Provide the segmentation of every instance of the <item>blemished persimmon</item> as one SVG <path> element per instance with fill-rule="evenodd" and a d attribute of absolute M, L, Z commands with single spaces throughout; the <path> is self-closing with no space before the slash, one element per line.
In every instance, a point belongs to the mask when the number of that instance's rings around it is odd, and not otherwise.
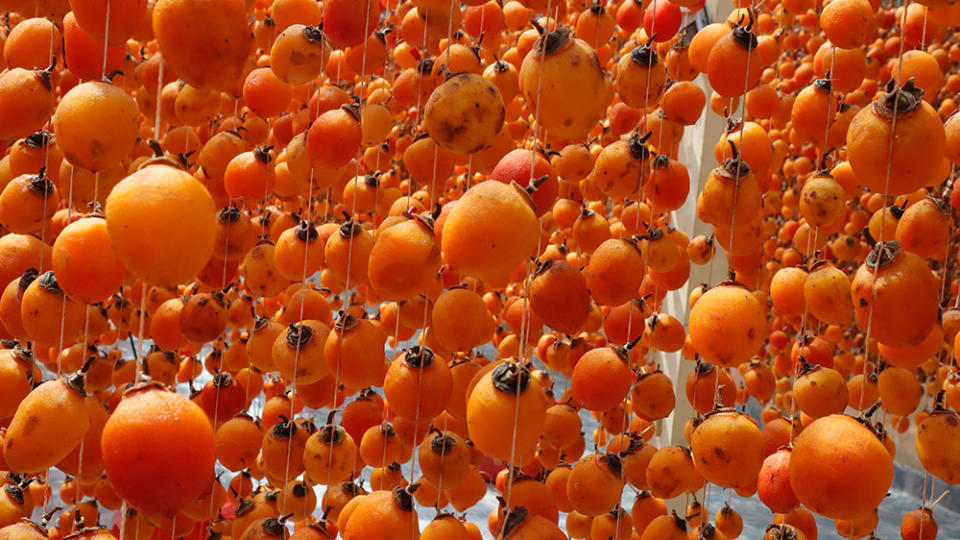
<path fill-rule="evenodd" d="M 518 362 L 506 361 L 498 364 L 479 378 L 468 397 L 466 418 L 469 435 L 477 448 L 489 455 L 508 460 L 513 457 L 526 455 L 534 451 L 546 414 L 546 405 L 542 388 L 531 380 L 529 370 Z M 518 416 L 513 413 L 518 406 L 520 412 Z M 510 437 L 503 436 L 507 432 L 511 433 Z"/>
<path fill-rule="evenodd" d="M 756 480 L 761 468 L 763 457 L 762 436 L 760 430 L 752 420 L 745 416 L 734 412 L 721 410 L 710 414 L 692 433 L 690 443 L 694 463 L 698 471 L 709 481 L 719 486 L 733 488 L 740 488 Z"/>
<path fill-rule="evenodd" d="M 768 332 L 764 311 L 758 300 L 746 289 L 734 284 L 727 284 L 710 289 L 697 300 L 690 312 L 689 335 L 695 349 L 706 361 L 723 366 L 736 366 L 750 359 L 759 349 Z"/>
<path fill-rule="evenodd" d="M 72 88 L 62 99 L 53 117 L 54 131 L 58 145 L 67 160 L 77 166 L 96 171 L 115 165 L 131 151 L 136 141 L 139 116 L 135 101 L 123 89 L 108 82 L 86 82 Z"/>
<path fill-rule="evenodd" d="M 90 416 L 84 404 L 85 393 L 80 379 L 69 379 L 61 377 L 44 383 L 33 390 L 21 401 L 11 420 L 3 439 L 3 457 L 10 470 L 22 473 L 32 473 L 45 470 L 65 458 L 81 441 L 90 425 Z"/>
<path fill-rule="evenodd" d="M 104 427 L 101 442 L 106 473 L 112 485 L 119 495 L 145 513 L 170 517 L 209 488 L 213 477 L 213 467 L 216 460 L 213 430 L 209 419 L 199 406 L 175 393 L 147 384 L 127 393 L 117 406 Z M 166 422 L 162 419 L 176 417 L 178 422 Z M 182 443 L 186 440 L 192 441 L 189 446 Z"/>

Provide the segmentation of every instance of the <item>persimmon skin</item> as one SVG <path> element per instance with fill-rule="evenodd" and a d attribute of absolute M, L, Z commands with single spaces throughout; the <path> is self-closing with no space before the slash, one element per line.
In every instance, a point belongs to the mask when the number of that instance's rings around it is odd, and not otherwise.
<path fill-rule="evenodd" d="M 123 283 L 125 268 L 112 248 L 106 222 L 102 217 L 87 217 L 70 224 L 58 235 L 53 247 L 53 269 L 61 286 L 70 297 L 88 304 L 102 301 L 117 291 Z"/>
<path fill-rule="evenodd" d="M 474 186 L 463 195 L 444 222 L 441 244 L 442 251 L 452 269 L 468 276 L 486 280 L 494 280 L 502 278 L 535 251 L 537 245 L 538 223 L 535 213 L 526 200 L 511 186 L 488 180 Z"/>
<path fill-rule="evenodd" d="M 567 261 L 547 261 L 541 265 L 537 275 L 531 282 L 529 295 L 532 309 L 544 322 L 547 326 L 570 335 L 576 334 L 582 327 L 589 313 L 590 305 L 590 298 L 585 279 L 577 268 Z"/>
<path fill-rule="evenodd" d="M 98 171 L 114 165 L 129 154 L 136 142 L 139 120 L 139 112 L 135 101 L 123 89 L 106 82 L 92 81 L 75 86 L 62 98 L 53 117 L 54 131 L 58 147 L 62 150 L 65 158 L 73 164 L 94 171 Z"/>
<path fill-rule="evenodd" d="M 934 108 L 922 100 L 917 100 L 916 108 L 908 112 L 897 112 L 899 117 L 896 126 L 895 143 L 890 154 L 890 143 L 892 121 L 874 112 L 873 107 L 865 107 L 858 112 L 849 125 L 846 138 L 848 160 L 859 182 L 874 192 L 898 195 L 909 193 L 928 183 L 938 170 L 945 152 L 946 137 L 942 123 Z M 890 164 L 889 182 L 887 176 L 888 160 Z"/>
<path fill-rule="evenodd" d="M 937 410 L 919 423 L 915 444 L 918 457 L 925 470 L 937 477 L 949 483 L 956 483 L 960 477 L 960 463 L 957 451 L 960 446 L 960 427 L 960 421 L 956 412 L 947 410 Z"/>
<path fill-rule="evenodd" d="M 516 457 L 532 453 L 536 446 L 546 415 L 546 401 L 541 388 L 536 384 L 528 384 L 525 391 L 520 392 L 519 416 L 515 418 L 514 412 L 517 398 L 516 394 L 502 391 L 495 386 L 493 377 L 496 367 L 481 376 L 468 397 L 466 418 L 469 435 L 480 451 L 499 459 L 510 460 L 512 452 Z M 504 433 L 513 433 L 515 429 L 518 436 L 513 444 L 512 437 L 505 437 Z"/>
<path fill-rule="evenodd" d="M 709 290 L 701 296 L 690 312 L 689 335 L 696 349 L 705 360 L 714 364 L 727 367 L 736 366 L 748 360 L 760 349 L 768 331 L 765 314 L 762 307 L 756 297 L 743 288 L 732 286 L 720 286 Z"/>
<path fill-rule="evenodd" d="M 241 75 L 250 49 L 250 35 L 244 1 L 240 0 L 160 0 L 155 5 L 152 14 L 153 30 L 164 58 L 182 80 L 197 88 L 226 91 L 239 89 Z"/>
<path fill-rule="evenodd" d="M 891 261 L 880 266 L 874 279 L 875 270 L 866 263 L 862 264 L 853 277 L 851 286 L 857 326 L 864 330 L 870 325 L 872 334 L 879 342 L 892 347 L 908 347 L 921 344 L 936 323 L 939 295 L 939 282 L 922 258 L 907 251 L 901 251 L 895 241 L 884 245 L 878 244 L 877 250 L 896 252 Z M 886 256 L 880 255 L 881 263 Z"/>
<path fill-rule="evenodd" d="M 604 77 L 602 67 L 592 47 L 582 40 L 570 37 L 555 51 L 547 51 L 545 56 L 542 41 L 537 41 L 525 57 L 520 67 L 520 90 L 530 108 L 540 111 L 538 119 L 552 136 L 567 139 L 583 139 L 602 117 L 605 109 L 613 97 L 612 84 Z"/>
<path fill-rule="evenodd" d="M 192 176 L 180 170 L 164 165 L 148 165 L 117 184 L 108 197 L 105 210 L 107 225 L 115 251 L 130 273 L 164 286 L 172 286 L 189 281 L 198 274 L 213 254 L 216 231 L 216 212 L 213 200 L 206 188 Z"/>
<path fill-rule="evenodd" d="M 761 469 L 763 457 L 762 435 L 760 429 L 749 419 L 743 415 L 731 412 L 719 412 L 710 416 L 692 432 L 691 445 L 694 463 L 700 473 L 709 481 L 723 487 L 740 488 L 754 481 Z"/>
<path fill-rule="evenodd" d="M 11 420 L 3 441 L 3 457 L 11 472 L 32 473 L 44 471 L 66 457 L 81 441 L 90 424 L 90 420 L 81 393 L 66 383 L 65 379 L 61 378 L 45 382 L 32 391 L 21 402 Z"/>
<path fill-rule="evenodd" d="M 835 519 L 855 519 L 874 509 L 886 495 L 893 478 L 893 465 L 892 458 L 878 438 L 868 429 L 852 418 L 840 415 L 833 415 L 816 420 L 801 431 L 795 442 L 790 461 L 790 483 L 797 497 L 803 505 L 820 514 Z"/>
<path fill-rule="evenodd" d="M 107 475 L 118 494 L 144 513 L 172 517 L 187 504 L 199 498 L 210 486 L 215 461 L 214 434 L 210 421 L 199 405 L 179 395 L 153 387 L 148 387 L 129 394 L 119 403 L 104 427 L 101 444 Z"/>
<path fill-rule="evenodd" d="M 26 137 L 40 129 L 52 115 L 56 107 L 56 102 L 50 88 L 47 88 L 42 77 L 35 72 L 20 68 L 14 68 L 0 75 L 0 114 L 6 120 L 0 128 L 0 137 L 11 139 Z"/>

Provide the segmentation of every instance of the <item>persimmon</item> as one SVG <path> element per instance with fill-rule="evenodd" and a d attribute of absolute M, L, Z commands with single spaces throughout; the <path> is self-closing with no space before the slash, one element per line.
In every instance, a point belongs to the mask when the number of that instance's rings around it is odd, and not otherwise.
<path fill-rule="evenodd" d="M 27 395 L 17 406 L 3 440 L 3 453 L 5 461 L 12 471 L 30 473 L 45 470 L 65 458 L 82 439 L 90 424 L 90 417 L 84 402 L 85 393 L 80 380 L 66 379 L 61 377 L 41 384 Z M 43 427 L 39 432 L 33 429 L 38 426 Z M 46 440 L 53 435 L 56 440 Z"/>
<path fill-rule="evenodd" d="M 504 460 L 531 453 L 535 447 L 546 415 L 546 405 L 541 387 L 531 382 L 529 370 L 517 362 L 507 361 L 498 364 L 479 378 L 468 397 L 466 418 L 469 435 L 476 447 L 485 453 Z M 511 432 L 511 437 L 504 437 L 502 431 Z M 514 410 L 519 407 L 519 415 L 515 417 Z"/>
<path fill-rule="evenodd" d="M 520 193 L 516 187 L 488 181 L 474 186 L 460 198 L 444 223 L 441 247 L 451 268 L 466 275 L 482 279 L 501 278 L 532 253 L 536 247 L 537 227 L 536 217 L 527 193 Z"/>
<path fill-rule="evenodd" d="M 694 464 L 699 472 L 709 481 L 723 487 L 739 488 L 756 480 L 756 476 L 760 472 L 763 458 L 762 437 L 760 430 L 751 420 L 742 415 L 731 412 L 718 411 L 709 415 L 692 433 L 690 441 Z"/>
<path fill-rule="evenodd" d="M 936 279 L 919 256 L 901 249 L 897 242 L 878 243 L 857 271 L 851 283 L 856 321 L 858 326 L 865 329 L 869 323 L 873 336 L 880 342 L 892 347 L 906 347 L 919 344 L 931 331 L 936 319 L 938 291 Z M 908 304 L 911 309 L 903 309 Z"/>
<path fill-rule="evenodd" d="M 521 94 L 534 110 L 540 109 L 539 121 L 554 136 L 571 139 L 582 139 L 603 116 L 603 111 L 612 97 L 612 87 L 603 75 L 602 68 L 592 48 L 583 40 L 571 37 L 569 28 L 561 28 L 553 32 L 542 35 L 527 54 L 520 67 L 520 84 Z"/>
<path fill-rule="evenodd" d="M 875 434 L 869 429 L 852 418 L 840 415 L 832 415 L 814 421 L 801 432 L 795 441 L 789 464 L 790 484 L 799 501 L 817 513 L 836 519 L 853 519 L 874 509 L 885 496 L 892 478 L 892 458 Z M 829 445 L 823 445 L 826 440 L 832 441 Z"/>
<path fill-rule="evenodd" d="M 691 310 L 689 334 L 694 347 L 707 360 L 720 366 L 736 366 L 746 361 L 758 351 L 768 331 L 764 313 L 757 299 L 744 288 L 733 284 L 724 284 L 709 290 L 703 294 Z M 727 322 L 731 323 L 735 320 L 742 337 L 732 340 L 731 328 L 726 328 Z"/>
<path fill-rule="evenodd" d="M 191 176 L 180 170 L 166 165 L 150 165 L 136 172 L 116 185 L 107 200 L 105 211 L 107 226 L 114 249 L 128 271 L 139 277 L 144 277 L 162 285 L 170 286 L 187 281 L 196 275 L 212 254 L 215 237 L 215 209 L 209 192 Z M 155 241 L 147 248 L 141 244 L 144 238 L 151 238 Z M 154 193 L 154 197 L 146 198 L 145 193 Z"/>
<path fill-rule="evenodd" d="M 910 192 L 927 183 L 936 172 L 944 153 L 945 137 L 942 123 L 931 106 L 922 100 L 923 91 L 909 81 L 901 88 L 892 88 L 880 99 L 874 101 L 871 107 L 861 108 L 851 123 L 847 133 L 848 160 L 860 183 L 875 192 L 898 195 Z M 902 142 L 893 145 L 892 152 L 885 141 L 889 140 L 893 115 L 897 116 L 897 140 Z M 887 170 L 888 160 L 890 164 L 889 177 Z"/>

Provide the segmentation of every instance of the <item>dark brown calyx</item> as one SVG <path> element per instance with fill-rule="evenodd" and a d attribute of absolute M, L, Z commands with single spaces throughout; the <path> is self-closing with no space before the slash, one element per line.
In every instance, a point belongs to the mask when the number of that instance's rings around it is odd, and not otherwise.
<path fill-rule="evenodd" d="M 814 89 L 824 92 L 830 93 L 832 89 L 831 82 L 829 78 L 829 71 L 825 78 L 821 78 L 816 80 L 813 84 Z"/>
<path fill-rule="evenodd" d="M 45 175 L 45 167 L 42 167 L 37 175 L 31 176 L 29 180 L 29 189 L 33 192 L 45 197 L 53 195 L 55 191 L 55 186 L 51 180 Z"/>
<path fill-rule="evenodd" d="M 254 332 L 260 331 L 267 327 L 267 326 L 271 319 L 264 317 L 259 317 L 255 320 L 254 327 Z"/>
<path fill-rule="evenodd" d="M 14 345 L 12 348 L 13 357 L 17 360 L 26 364 L 33 365 L 34 357 L 31 349 L 26 348 L 19 345 Z"/>
<path fill-rule="evenodd" d="M 354 315 L 344 311 L 334 324 L 334 329 L 342 334 L 348 332 L 357 327 L 360 321 Z"/>
<path fill-rule="evenodd" d="M 751 171 L 750 167 L 741 157 L 734 142 L 727 140 L 731 147 L 732 155 L 724 160 L 723 164 L 720 168 L 716 169 L 718 175 L 727 178 L 738 181 L 749 175 Z"/>
<path fill-rule="evenodd" d="M 872 110 L 875 114 L 884 118 L 890 119 L 895 116 L 900 117 L 912 113 L 922 105 L 924 91 L 920 88 L 915 86 L 912 76 L 902 87 L 898 88 L 895 85 L 895 80 L 891 80 L 884 95 L 879 99 L 873 101 Z"/>
<path fill-rule="evenodd" d="M 240 516 L 249 513 L 253 509 L 255 505 L 253 501 L 248 499 L 241 499 L 239 504 L 235 512 L 235 515 Z"/>
<path fill-rule="evenodd" d="M 525 188 L 521 186 L 516 182 L 512 182 L 511 185 L 514 189 L 523 199 L 536 214 L 536 205 L 532 197 L 531 193 Z"/>
<path fill-rule="evenodd" d="M 647 140 L 651 137 L 652 132 L 648 132 L 641 137 L 637 132 L 628 140 L 628 148 L 632 157 L 638 160 L 645 160 L 649 158 L 650 154 L 650 150 L 645 144 Z"/>
<path fill-rule="evenodd" d="M 657 54 L 649 44 L 643 45 L 633 49 L 630 54 L 631 61 L 645 67 L 650 68 L 658 63 L 659 59 Z"/>
<path fill-rule="evenodd" d="M 287 346 L 296 351 L 302 350 L 313 338 L 313 329 L 302 323 L 291 323 L 290 328 L 287 332 Z"/>
<path fill-rule="evenodd" d="M 531 181 L 525 190 L 528 194 L 532 195 L 551 177 L 548 175 L 543 175 Z"/>
<path fill-rule="evenodd" d="M 432 72 L 434 65 L 434 60 L 430 59 L 421 59 L 418 64 L 417 69 L 422 74 L 429 74 Z"/>
<path fill-rule="evenodd" d="M 682 531 L 686 531 L 686 521 L 682 517 L 678 515 L 675 509 L 672 513 L 672 518 L 673 516 L 676 526 Z"/>
<path fill-rule="evenodd" d="M 273 148 L 272 144 L 267 146 L 263 146 L 257 147 L 254 151 L 254 155 L 260 163 L 266 164 L 270 163 L 272 159 L 270 152 Z"/>
<path fill-rule="evenodd" d="M 894 204 L 889 207 L 888 210 L 891 215 L 898 220 L 902 217 L 905 211 L 905 207 L 903 206 Z"/>
<path fill-rule="evenodd" d="M 771 538 L 774 540 L 797 540 L 799 536 L 796 529 L 792 526 L 783 524 L 770 524 L 765 531 L 771 533 Z"/>
<path fill-rule="evenodd" d="M 9 498 L 19 505 L 23 505 L 25 501 L 23 491 L 21 487 L 17 485 L 11 484 L 6 484 L 4 487 L 6 493 Z"/>
<path fill-rule="evenodd" d="M 900 255 L 900 246 L 898 242 L 893 241 L 881 242 L 877 243 L 868 255 L 865 262 L 866 266 L 872 270 L 886 266 L 893 262 Z"/>
<path fill-rule="evenodd" d="M 505 361 L 493 368 L 491 375 L 494 387 L 500 391 L 512 395 L 517 396 L 525 392 L 530 381 L 530 373 L 528 369 L 520 363 L 515 361 Z"/>
<path fill-rule="evenodd" d="M 534 49 L 539 56 L 556 54 L 569 42 L 571 32 L 569 28 L 558 28 L 557 30 L 544 34 L 542 28 L 538 28 L 541 34 L 541 36 L 534 45 Z"/>
<path fill-rule="evenodd" d="M 412 213 L 409 211 L 404 211 L 403 216 L 413 220 L 421 226 L 425 228 L 430 235 L 434 234 L 435 217 L 420 214 Z"/>
<path fill-rule="evenodd" d="M 396 435 L 396 432 L 391 423 L 385 420 L 381 424 L 379 429 L 382 435 L 386 438 L 392 437 Z"/>
<path fill-rule="evenodd" d="M 233 382 L 233 378 L 228 372 L 220 371 L 210 380 L 215 388 L 224 388 L 229 386 Z"/>
<path fill-rule="evenodd" d="M 52 87 L 51 76 L 54 68 L 56 64 L 56 58 L 57 57 L 53 56 L 51 65 L 47 68 L 42 70 L 33 70 L 37 78 L 41 83 L 48 91 L 52 91 Z"/>
<path fill-rule="evenodd" d="M 240 219 L 241 215 L 240 211 L 237 207 L 233 206 L 229 206 L 220 210 L 217 216 L 218 220 L 222 223 L 233 223 Z"/>
<path fill-rule="evenodd" d="M 758 47 L 758 40 L 756 36 L 752 31 L 752 28 L 753 20 L 746 26 L 739 26 L 732 31 L 732 38 L 735 44 L 748 51 L 751 51 Z"/>
<path fill-rule="evenodd" d="M 456 444 L 456 440 L 454 437 L 441 433 L 434 437 L 431 442 L 431 448 L 434 453 L 443 455 L 452 451 Z"/>
<path fill-rule="evenodd" d="M 818 371 L 822 367 L 817 364 L 813 364 L 808 362 L 805 357 L 801 356 L 799 358 L 801 364 L 801 368 L 798 373 L 798 377 L 804 376 L 804 375 Z"/>
<path fill-rule="evenodd" d="M 311 222 L 301 219 L 294 231 L 296 238 L 302 242 L 311 243 L 315 241 L 319 238 L 319 234 L 315 226 Z"/>
<path fill-rule="evenodd" d="M 542 261 L 538 261 L 534 273 L 534 277 L 537 277 L 545 273 L 552 267 L 554 263 L 554 259 L 549 258 Z M 556 345 L 560 342 L 554 342 L 554 345 Z"/>
<path fill-rule="evenodd" d="M 272 435 L 276 438 L 282 440 L 288 440 L 297 432 L 297 425 L 284 416 L 281 416 L 281 421 L 276 423 L 272 429 Z"/>
<path fill-rule="evenodd" d="M 317 425 L 313 423 L 313 420 L 306 418 L 301 418 L 296 421 L 297 426 L 304 431 L 309 435 L 312 435 L 317 432 Z M 335 411 L 331 411 L 332 415 Z"/>
<path fill-rule="evenodd" d="M 345 111 L 349 114 L 359 123 L 361 119 L 361 113 L 359 105 L 354 103 L 348 104 L 341 105 L 341 109 Z"/>
<path fill-rule="evenodd" d="M 363 231 L 361 224 L 350 218 L 339 227 L 339 234 L 345 239 L 350 239 L 359 235 Z"/>
<path fill-rule="evenodd" d="M 505 61 L 501 60 L 497 60 L 494 65 L 494 70 L 498 73 L 503 73 L 509 71 L 510 65 Z"/>
<path fill-rule="evenodd" d="M 263 521 L 262 526 L 263 532 L 269 536 L 280 538 L 284 537 L 285 528 L 283 523 L 278 518 L 269 518 Z"/>
<path fill-rule="evenodd" d="M 404 356 L 404 362 L 409 366 L 418 369 L 424 369 L 430 367 L 434 361 L 434 353 L 429 347 L 413 346 L 407 350 Z"/>
<path fill-rule="evenodd" d="M 600 458 L 607 466 L 610 470 L 616 477 L 621 478 L 622 476 L 622 462 L 619 455 L 615 453 L 606 453 Z"/>
<path fill-rule="evenodd" d="M 336 446 L 340 444 L 345 440 L 346 432 L 342 426 L 331 424 L 326 424 L 319 428 L 316 434 L 323 443 L 329 446 Z"/>
<path fill-rule="evenodd" d="M 381 173 L 377 172 L 370 174 L 366 174 L 363 178 L 366 185 L 372 188 L 379 188 L 379 178 L 381 175 Z"/>
<path fill-rule="evenodd" d="M 365 494 L 365 492 L 361 486 L 352 482 L 343 482 L 340 486 L 341 490 L 347 495 L 351 497 L 356 497 L 354 496 Z"/>
<path fill-rule="evenodd" d="M 308 42 L 316 44 L 322 44 L 325 40 L 325 36 L 322 30 L 322 26 L 307 26 L 303 29 L 302 34 L 303 36 Z"/>
<path fill-rule="evenodd" d="M 507 538 L 511 535 L 525 522 L 529 515 L 529 511 L 526 507 L 520 506 L 511 510 L 510 510 L 504 522 L 503 538 Z"/>
<path fill-rule="evenodd" d="M 393 500 L 399 509 L 404 512 L 412 512 L 413 508 L 413 493 L 419 486 L 419 484 L 413 484 L 406 488 L 397 486 L 393 491 Z"/>
<path fill-rule="evenodd" d="M 657 169 L 661 169 L 669 167 L 669 157 L 665 154 L 660 154 L 653 159 L 651 163 L 653 168 Z"/>
<path fill-rule="evenodd" d="M 64 294 L 60 287 L 53 271 L 48 271 L 38 277 L 38 285 L 46 291 L 55 294 L 60 295 Z"/>
<path fill-rule="evenodd" d="M 695 370 L 697 377 L 701 377 L 705 375 L 711 374 L 714 370 L 714 366 L 708 362 L 698 361 Z"/>
<path fill-rule="evenodd" d="M 716 538 L 716 533 L 715 529 L 712 524 L 706 523 L 702 523 L 700 527 L 698 535 L 698 540 L 711 540 Z"/>
<path fill-rule="evenodd" d="M 18 301 L 22 299 L 22 295 L 31 283 L 38 277 L 39 273 L 36 268 L 28 268 L 20 278 L 18 285 Z"/>
<path fill-rule="evenodd" d="M 24 144 L 35 149 L 39 149 L 50 143 L 54 136 L 48 131 L 44 130 L 40 130 L 30 135 L 23 140 Z"/>

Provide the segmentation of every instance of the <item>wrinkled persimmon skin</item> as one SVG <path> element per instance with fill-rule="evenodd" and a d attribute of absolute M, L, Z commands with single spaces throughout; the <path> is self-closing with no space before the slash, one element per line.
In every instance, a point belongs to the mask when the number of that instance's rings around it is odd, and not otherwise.
<path fill-rule="evenodd" d="M 107 475 L 118 494 L 144 513 L 172 517 L 187 504 L 196 499 L 210 487 L 215 459 L 213 429 L 207 416 L 199 406 L 183 397 L 171 392 L 150 387 L 143 390 L 135 391 L 124 398 L 111 415 L 104 428 L 101 443 Z"/>

